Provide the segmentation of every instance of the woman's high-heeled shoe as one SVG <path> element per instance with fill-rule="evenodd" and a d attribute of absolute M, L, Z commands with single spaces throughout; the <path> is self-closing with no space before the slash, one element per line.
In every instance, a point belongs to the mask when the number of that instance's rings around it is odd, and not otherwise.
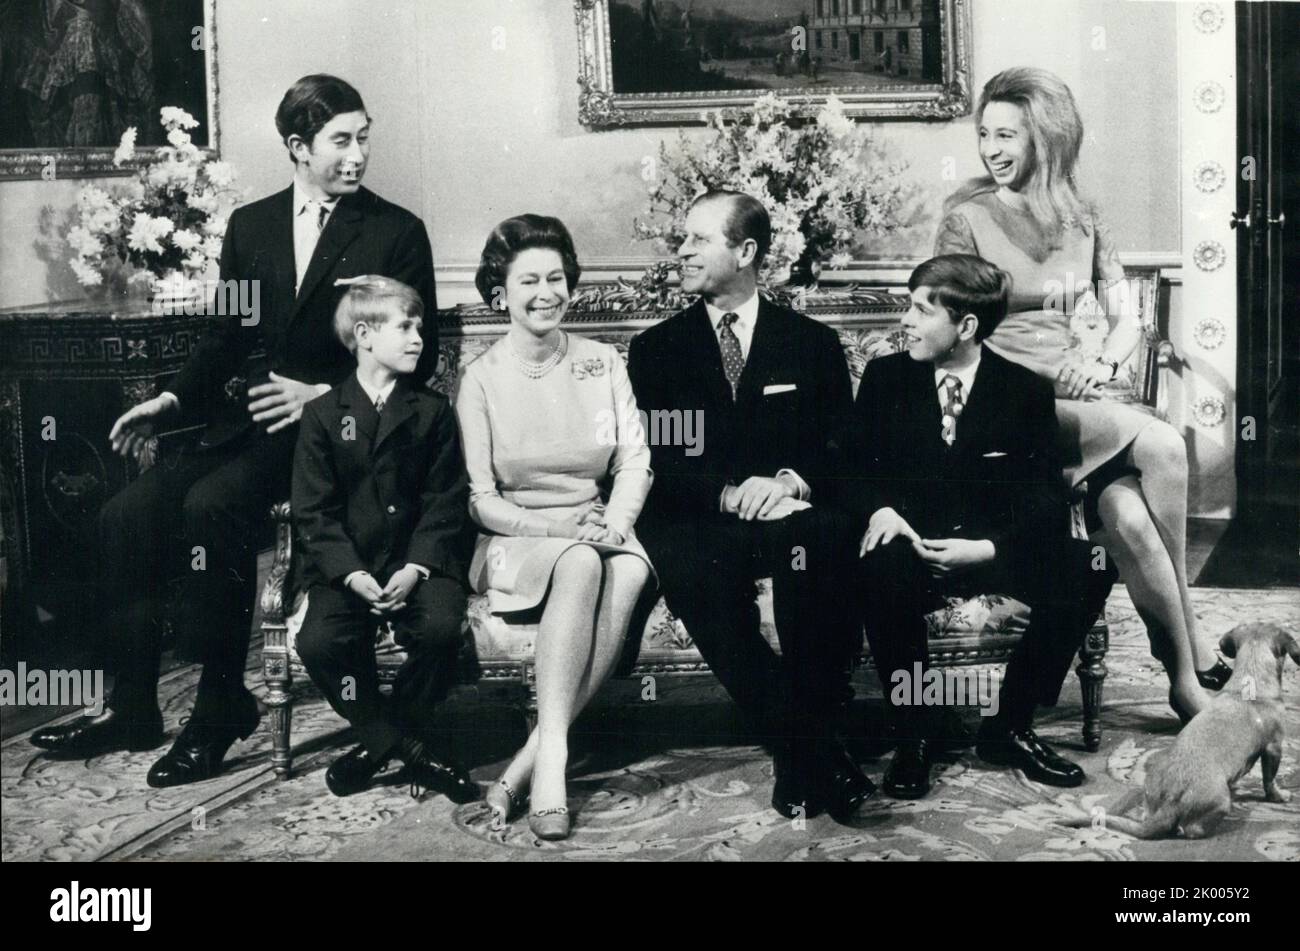
<path fill-rule="evenodd" d="M 567 807 L 561 806 L 532 812 L 529 817 L 529 825 L 531 830 L 536 837 L 543 840 L 561 840 L 567 838 L 570 833 L 570 820 Z"/>
<path fill-rule="evenodd" d="M 524 799 L 502 778 L 494 786 L 490 787 L 485 795 L 485 800 L 492 814 L 494 828 L 501 828 L 511 821 L 523 807 Z"/>
<path fill-rule="evenodd" d="M 1220 690 L 1225 686 L 1232 675 L 1233 669 L 1221 659 L 1216 659 L 1215 665 L 1204 671 L 1196 670 L 1196 677 L 1203 688 L 1216 691 Z"/>

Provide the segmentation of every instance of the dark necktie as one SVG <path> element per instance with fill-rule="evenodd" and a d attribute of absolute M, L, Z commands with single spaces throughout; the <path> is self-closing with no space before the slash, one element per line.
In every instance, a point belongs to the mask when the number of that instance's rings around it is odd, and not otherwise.
<path fill-rule="evenodd" d="M 743 372 L 745 362 L 740 342 L 731 325 L 739 319 L 736 313 L 727 313 L 722 316 L 719 336 L 724 372 L 732 390 L 734 401 L 737 391 L 738 383 Z"/>
<path fill-rule="evenodd" d="M 945 391 L 945 398 L 943 407 L 942 430 L 942 437 L 946 444 L 950 446 L 954 445 L 957 421 L 964 408 L 961 379 L 949 373 L 943 380 L 942 385 Z"/>

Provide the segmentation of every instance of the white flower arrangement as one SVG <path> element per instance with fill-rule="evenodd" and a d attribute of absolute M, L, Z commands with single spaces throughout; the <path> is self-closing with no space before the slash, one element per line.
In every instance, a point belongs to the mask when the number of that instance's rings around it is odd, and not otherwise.
<path fill-rule="evenodd" d="M 907 162 L 889 159 L 884 148 L 845 115 L 841 101 L 831 96 L 812 121 L 796 122 L 792 105 L 769 92 L 747 110 L 726 110 L 705 116 L 712 135 L 695 145 L 681 132 L 675 150 L 660 144 L 660 173 L 649 190 L 646 219 L 633 221 L 637 237 L 658 242 L 661 249 L 674 254 L 684 240 L 683 222 L 692 199 L 710 188 L 728 188 L 751 194 L 768 208 L 772 226 L 772 243 L 760 277 L 767 286 L 789 281 L 792 269 L 807 276 L 814 263 L 840 269 L 849 266 L 859 234 L 880 235 L 895 231 L 916 187 L 904 179 Z M 660 279 L 669 269 L 652 268 Z"/>
<path fill-rule="evenodd" d="M 83 287 L 101 286 L 107 273 L 125 266 L 133 269 L 129 281 L 158 284 L 169 274 L 171 279 L 202 276 L 219 257 L 229 211 L 241 196 L 234 186 L 235 172 L 228 162 L 210 161 L 194 143 L 188 131 L 199 123 L 181 108 L 165 107 L 159 111 L 169 145 L 158 148 L 156 156 L 143 167 L 132 182 L 111 192 L 89 184 L 78 193 L 76 218 L 66 237 L 73 254 L 69 263 Z M 123 133 L 113 160 L 117 168 L 134 158 L 137 131 L 133 126 Z"/>

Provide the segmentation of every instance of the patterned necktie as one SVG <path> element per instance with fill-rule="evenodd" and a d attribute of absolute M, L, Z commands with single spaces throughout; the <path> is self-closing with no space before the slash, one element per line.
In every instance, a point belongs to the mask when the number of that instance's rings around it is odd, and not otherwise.
<path fill-rule="evenodd" d="M 942 438 L 949 447 L 955 443 L 956 423 L 964 408 L 964 400 L 962 394 L 962 384 L 960 379 L 954 375 L 950 374 L 945 376 L 942 382 L 946 395 L 943 408 L 942 427 Z"/>
<path fill-rule="evenodd" d="M 383 396 L 381 395 L 376 397 L 374 404 L 375 410 L 377 414 L 382 414 L 386 402 Z"/>
<path fill-rule="evenodd" d="M 738 321 L 738 315 L 734 313 L 725 313 L 721 320 L 721 329 L 719 335 L 724 372 L 732 390 L 734 401 L 737 391 L 738 383 L 743 371 L 745 362 L 740 342 L 731 325 Z"/>

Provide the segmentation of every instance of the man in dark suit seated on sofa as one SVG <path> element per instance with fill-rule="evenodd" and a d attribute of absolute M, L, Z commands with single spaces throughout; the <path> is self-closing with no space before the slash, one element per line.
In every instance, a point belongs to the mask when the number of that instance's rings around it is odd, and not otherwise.
<path fill-rule="evenodd" d="M 911 705 L 913 691 L 897 690 L 896 672 L 924 678 L 927 655 L 926 614 L 942 606 L 944 594 L 999 594 L 1012 596 L 1030 607 L 1030 627 L 1008 662 L 994 714 L 983 721 L 976 751 L 987 762 L 1019 768 L 1031 779 L 1059 787 L 1082 784 L 1084 772 L 1047 747 L 1030 728 L 1035 707 L 1055 703 L 1073 656 L 1103 606 L 1117 573 L 1105 562 L 1095 568 L 1091 545 L 1070 536 L 1068 499 L 1057 456 L 1057 425 L 1052 386 L 1032 373 L 981 345 L 1006 313 L 1010 276 L 972 255 L 946 255 L 920 264 L 908 280 L 913 304 L 902 322 L 908 350 L 869 361 L 861 382 L 848 442 L 853 460 L 848 494 L 866 530 L 861 543 L 861 589 L 867 638 L 884 690 L 898 747 L 883 781 L 888 795 L 917 799 L 929 791 L 930 748 L 939 727 L 936 708 Z"/>
<path fill-rule="evenodd" d="M 334 281 L 366 273 L 392 277 L 415 288 L 425 303 L 424 348 L 416 379 L 426 381 L 437 361 L 436 307 L 431 247 L 419 218 L 360 186 L 369 158 L 370 119 L 360 95 L 351 85 L 331 75 L 310 75 L 293 84 L 281 101 L 274 120 L 294 166 L 290 187 L 234 211 L 226 230 L 219 270 L 222 282 L 248 282 L 243 297 L 257 300 L 253 319 L 225 314 L 162 394 L 127 411 L 113 426 L 110 442 L 123 456 L 135 453 L 153 433 L 182 419 L 204 426 L 198 445 L 156 465 L 104 505 L 99 518 L 106 636 L 116 637 L 115 689 L 103 715 L 36 732 L 31 742 L 64 757 L 85 757 L 117 749 L 152 750 L 165 740 L 157 693 L 161 648 L 159 595 L 171 577 L 184 579 L 184 611 L 177 619 L 180 656 L 204 663 L 193 712 L 168 753 L 147 774 L 150 786 L 168 787 L 213 777 L 234 740 L 252 735 L 261 714 L 243 679 L 255 596 L 257 540 L 273 502 L 288 498 L 293 452 L 303 405 L 342 381 L 355 368 L 352 356 L 333 332 L 334 312 L 342 291 Z"/>
<path fill-rule="evenodd" d="M 628 370 L 641 412 L 694 414 L 703 424 L 702 446 L 651 445 L 655 482 L 636 528 L 659 574 L 666 605 L 684 624 L 711 669 L 774 751 L 776 780 L 772 806 L 785 816 L 813 816 L 825 809 L 840 821 L 849 818 L 875 789 L 832 735 L 831 725 L 851 651 L 861 646 L 861 629 L 846 593 L 846 567 L 852 566 L 854 535 L 848 513 L 827 504 L 841 458 L 834 441 L 851 409 L 851 381 L 839 337 L 832 329 L 758 296 L 757 272 L 770 245 L 769 213 L 751 196 L 718 190 L 697 198 L 685 222 L 687 237 L 679 250 L 683 289 L 701 296 L 692 306 L 639 335 L 629 347 Z M 773 579 L 773 601 L 781 654 L 779 658 L 760 633 L 754 581 L 769 576 Z"/>

